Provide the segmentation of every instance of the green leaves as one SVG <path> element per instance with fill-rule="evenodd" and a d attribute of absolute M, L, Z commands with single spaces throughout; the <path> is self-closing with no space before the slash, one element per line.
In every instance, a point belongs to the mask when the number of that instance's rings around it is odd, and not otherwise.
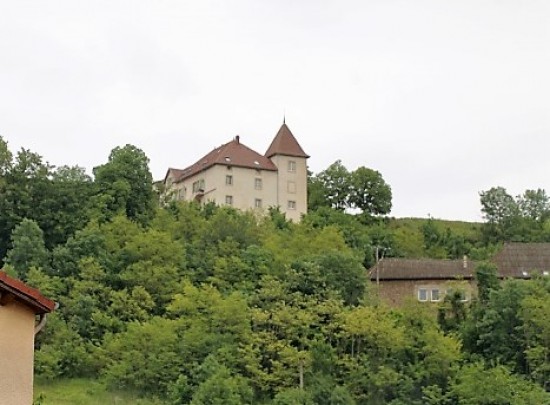
<path fill-rule="evenodd" d="M 326 169 L 315 176 L 310 176 L 308 184 L 309 190 L 308 204 L 310 210 L 315 210 L 321 207 L 331 207 L 337 210 L 352 209 L 357 209 L 368 215 L 384 215 L 390 212 L 392 204 L 392 195 L 390 186 L 386 183 L 379 172 L 362 166 L 351 172 L 343 165 L 341 161 L 337 160 Z"/>

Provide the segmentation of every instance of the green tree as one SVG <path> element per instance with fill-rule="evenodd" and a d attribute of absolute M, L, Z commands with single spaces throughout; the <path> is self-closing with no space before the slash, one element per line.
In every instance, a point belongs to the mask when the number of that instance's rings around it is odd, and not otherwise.
<path fill-rule="evenodd" d="M 361 166 L 351 173 L 350 178 L 350 192 L 348 202 L 349 207 L 359 209 L 364 213 L 372 215 L 384 215 L 390 212 L 392 205 L 392 194 L 390 186 L 384 180 L 380 172 Z"/>
<path fill-rule="evenodd" d="M 122 212 L 129 218 L 145 224 L 153 218 L 154 204 L 153 180 L 149 167 L 149 160 L 142 150 L 132 145 L 126 145 L 122 147 L 116 147 L 111 152 L 107 163 L 94 168 L 95 182 L 101 195 L 108 197 L 107 199 L 96 199 L 96 203 L 106 204 L 107 211 L 112 215 Z"/>
<path fill-rule="evenodd" d="M 231 375 L 230 370 L 219 364 L 214 373 L 198 386 L 192 398 L 191 405 L 232 405 L 251 404 L 253 396 L 252 390 L 248 385 L 244 377 Z"/>
<path fill-rule="evenodd" d="M 4 176 L 11 170 L 13 156 L 9 149 L 6 141 L 0 135 L 0 185 L 1 187 Z"/>
<path fill-rule="evenodd" d="M 314 405 L 314 403 L 311 395 L 309 392 L 296 388 L 288 388 L 279 392 L 275 397 L 273 401 L 273 405 Z"/>
<path fill-rule="evenodd" d="M 550 216 L 550 199 L 544 189 L 538 189 L 536 190 L 526 190 L 523 195 L 517 197 L 517 202 L 522 215 L 536 222 L 544 223 Z"/>
<path fill-rule="evenodd" d="M 41 268 L 45 268 L 48 266 L 49 254 L 45 246 L 44 237 L 43 232 L 34 220 L 24 219 L 14 230 L 11 237 L 12 249 L 8 252 L 6 260 L 7 264 L 11 265 L 16 272 L 19 278 L 26 280 L 27 274 L 32 267 Z"/>
<path fill-rule="evenodd" d="M 351 178 L 348 170 L 339 159 L 326 169 L 317 175 L 317 181 L 320 182 L 319 188 L 323 189 L 325 200 L 329 202 L 329 205 L 338 210 L 343 210 L 348 206 L 351 187 Z"/>
<path fill-rule="evenodd" d="M 160 318 L 154 318 L 145 323 L 131 322 L 126 331 L 112 336 L 105 344 L 105 353 L 108 364 L 103 371 L 103 375 L 108 385 L 112 387 L 126 389 L 134 389 L 142 393 L 164 395 L 171 381 L 176 381 L 179 375 L 179 371 L 188 359 L 182 358 L 178 348 L 181 342 L 177 332 L 178 322 Z"/>
<path fill-rule="evenodd" d="M 456 378 L 451 385 L 450 391 L 453 402 L 459 405 L 517 405 L 550 404 L 550 394 L 547 393 L 539 386 L 513 374 L 505 366 L 497 366 L 493 368 L 488 368 L 480 364 L 473 363 L 462 367 Z"/>

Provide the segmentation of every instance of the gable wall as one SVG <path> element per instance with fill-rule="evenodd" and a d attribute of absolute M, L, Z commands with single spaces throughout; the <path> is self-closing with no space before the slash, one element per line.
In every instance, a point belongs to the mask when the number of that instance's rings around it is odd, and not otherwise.
<path fill-rule="evenodd" d="M 0 374 L 0 403 L 14 405 L 28 405 L 32 403 L 33 381 L 34 336 L 35 316 L 33 311 L 25 305 L 16 301 L 12 301 L 0 307 L 0 357 L 1 361 Z"/>

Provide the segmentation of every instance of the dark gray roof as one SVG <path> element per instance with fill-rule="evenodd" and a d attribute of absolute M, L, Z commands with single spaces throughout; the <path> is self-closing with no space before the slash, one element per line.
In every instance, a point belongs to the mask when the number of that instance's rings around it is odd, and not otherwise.
<path fill-rule="evenodd" d="M 402 280 L 469 279 L 473 278 L 478 263 L 473 261 L 454 260 L 385 258 L 378 263 L 378 271 L 375 264 L 369 271 L 370 280 L 376 280 L 377 272 L 379 280 Z M 550 273 L 550 243 L 506 243 L 499 252 L 492 257 L 490 261 L 496 265 L 499 277 L 506 278 L 527 278 L 536 273 Z"/>
<path fill-rule="evenodd" d="M 472 279 L 476 264 L 470 261 L 456 260 L 420 259 L 411 259 L 385 258 L 378 263 L 378 271 L 376 265 L 371 268 L 369 272 L 371 280 L 376 280 L 378 272 L 378 276 L 380 280 L 409 280 L 432 279 Z"/>
<path fill-rule="evenodd" d="M 541 273 L 545 271 L 550 272 L 550 243 L 508 243 L 490 260 L 497 265 L 498 270 L 500 277 L 518 277 L 522 278 L 533 273 Z"/>

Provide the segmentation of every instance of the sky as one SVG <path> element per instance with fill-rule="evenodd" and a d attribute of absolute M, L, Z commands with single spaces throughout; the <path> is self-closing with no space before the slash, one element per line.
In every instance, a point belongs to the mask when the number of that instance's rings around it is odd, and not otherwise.
<path fill-rule="evenodd" d="M 309 168 L 316 174 L 338 159 L 351 171 L 362 165 L 379 171 L 393 190 L 392 216 L 482 221 L 478 192 L 497 186 L 505 187 L 512 196 L 537 187 L 550 191 L 550 2 L 543 0 L 364 0 L 360 1 L 290 0 L 171 0 L 19 1 L 0 0 L 0 134 L 14 152 L 23 147 L 39 154 L 52 165 L 80 165 L 91 174 L 93 167 L 105 163 L 112 148 L 130 143 L 145 151 L 155 180 L 163 178 L 168 167 L 185 168 L 209 151 L 239 135 L 242 143 L 263 154 L 284 120 L 310 157 Z"/>

